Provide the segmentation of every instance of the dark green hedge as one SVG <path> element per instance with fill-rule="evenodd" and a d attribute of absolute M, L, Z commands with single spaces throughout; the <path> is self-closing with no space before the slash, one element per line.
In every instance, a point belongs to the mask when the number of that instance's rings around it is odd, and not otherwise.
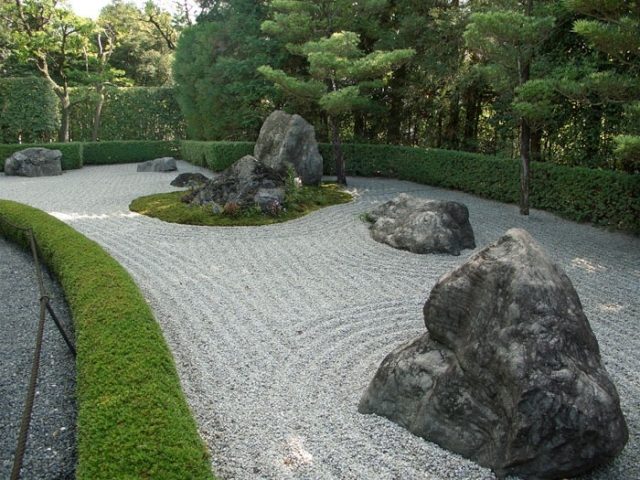
<path fill-rule="evenodd" d="M 184 160 L 196 165 L 208 168 L 214 171 L 219 171 L 223 170 L 242 157 L 249 154 L 253 154 L 254 146 L 254 142 L 217 142 L 195 141 L 180 141 L 180 157 Z"/>
<path fill-rule="evenodd" d="M 5 160 L 15 152 L 24 149 L 34 147 L 41 147 L 60 150 L 62 153 L 62 170 L 81 168 L 83 164 L 83 143 L 41 143 L 39 144 L 0 144 L 0 171 L 4 171 L 4 166 Z"/>
<path fill-rule="evenodd" d="M 61 283 L 74 320 L 77 352 L 77 400 L 78 408 L 77 431 L 78 436 L 76 477 L 80 480 L 123 479 L 212 480 L 212 473 L 206 451 L 182 392 L 171 354 L 165 342 L 160 328 L 138 288 L 126 270 L 98 245 L 62 222 L 40 210 L 11 201 L 0 200 L 0 215 L 13 224 L 33 229 L 44 261 Z M 24 237 L 18 232 L 0 224 L 0 235 L 24 245 Z"/>
<path fill-rule="evenodd" d="M 0 143 L 37 142 L 45 142 L 56 137 L 60 121 L 59 101 L 52 88 L 51 84 L 41 77 L 30 77 L 0 78 Z"/>
<path fill-rule="evenodd" d="M 84 154 L 83 156 L 85 165 L 97 165 L 127 163 L 139 162 L 161 157 L 172 156 L 177 156 L 179 152 L 179 143 L 171 141 L 107 141 L 105 142 L 88 142 L 84 143 Z"/>

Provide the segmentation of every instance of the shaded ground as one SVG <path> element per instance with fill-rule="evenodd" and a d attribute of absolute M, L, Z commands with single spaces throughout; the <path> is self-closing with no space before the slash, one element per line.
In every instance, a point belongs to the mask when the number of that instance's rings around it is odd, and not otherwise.
<path fill-rule="evenodd" d="M 39 292 L 31 256 L 13 244 L 0 237 L 0 324 L 2 331 L 0 338 L 0 396 L 2 407 L 0 411 L 0 478 L 10 478 L 32 364 L 39 314 Z M 26 479 L 73 479 L 76 461 L 75 442 L 76 409 L 75 400 L 75 361 L 51 319 L 47 317 L 44 333 L 40 367 L 33 412 L 21 478 Z M 60 320 L 66 325 L 70 324 L 68 311 L 60 286 L 45 274 L 46 287 L 52 295 L 51 303 Z"/>

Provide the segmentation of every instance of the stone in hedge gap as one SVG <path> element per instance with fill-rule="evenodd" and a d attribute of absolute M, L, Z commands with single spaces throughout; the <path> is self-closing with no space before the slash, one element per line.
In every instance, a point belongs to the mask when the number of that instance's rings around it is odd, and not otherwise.
<path fill-rule="evenodd" d="M 518 475 L 524 478 L 559 478 L 578 475 L 610 460 L 622 450 L 628 439 L 628 431 L 620 406 L 618 394 L 601 361 L 598 344 L 570 280 L 525 230 L 512 229 L 496 242 L 481 250 L 460 267 L 441 277 L 424 306 L 424 319 L 428 332 L 389 354 L 384 360 L 361 400 L 358 411 L 384 416 L 425 438 L 494 470 L 499 476 Z"/>
<path fill-rule="evenodd" d="M 287 174 L 286 166 L 281 165 L 280 169 L 274 169 L 267 166 L 250 155 L 246 155 L 215 177 L 207 182 L 203 187 L 186 196 L 185 201 L 199 205 L 210 206 L 214 212 L 227 205 L 234 204 L 241 209 L 258 205 L 262 212 L 274 214 L 280 209 L 285 197 L 285 181 Z"/>
<path fill-rule="evenodd" d="M 284 166 L 292 166 L 304 185 L 318 185 L 322 179 L 323 167 L 323 159 L 319 152 L 318 145 L 316 140 L 314 127 L 298 114 L 292 115 L 280 110 L 276 110 L 266 119 L 261 128 L 258 139 L 254 148 L 254 156 L 268 167 L 278 170 Z"/>
<path fill-rule="evenodd" d="M 209 178 L 204 175 L 200 173 L 194 173 L 188 172 L 179 174 L 170 184 L 171 186 L 180 187 L 187 187 L 194 188 L 199 187 L 205 184 L 209 181 Z"/>
<path fill-rule="evenodd" d="M 462 203 L 447 201 L 426 200 L 410 196 L 403 193 L 394 199 L 379 206 L 369 213 L 368 217 L 373 223 L 370 228 L 371 235 L 376 241 L 388 244 L 396 248 L 420 254 L 433 253 L 448 253 L 454 255 L 459 255 L 462 249 L 475 249 L 474 233 L 469 221 L 469 213 L 467 207 Z"/>
<path fill-rule="evenodd" d="M 176 159 L 172 157 L 162 157 L 140 163 L 137 166 L 137 172 L 162 172 L 175 171 L 177 170 Z"/>
<path fill-rule="evenodd" d="M 9 157 L 5 161 L 4 169 L 5 175 L 9 175 L 32 177 L 62 175 L 62 170 L 61 163 L 62 155 L 62 151 L 38 147 L 34 147 L 15 152 Z"/>

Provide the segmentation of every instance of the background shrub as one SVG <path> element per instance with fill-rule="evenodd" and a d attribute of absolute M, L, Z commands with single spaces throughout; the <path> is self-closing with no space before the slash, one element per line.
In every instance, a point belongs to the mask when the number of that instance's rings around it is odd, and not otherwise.
<path fill-rule="evenodd" d="M 219 171 L 223 170 L 245 155 L 253 155 L 254 146 L 254 142 L 217 142 L 193 141 L 183 140 L 180 144 L 180 155 L 182 159 L 194 165 L 208 168 L 214 171 Z"/>
<path fill-rule="evenodd" d="M 174 88 L 168 87 L 134 87 L 122 88 L 110 87 L 105 90 L 105 100 L 102 112 L 98 141 L 123 140 L 177 140 L 185 137 L 185 123 L 175 96 Z M 95 108 L 98 98 L 94 90 L 90 86 L 72 89 L 72 101 L 76 102 L 71 111 L 70 135 L 73 141 L 91 141 Z"/>
<path fill-rule="evenodd" d="M 179 143 L 171 141 L 106 141 L 104 142 L 85 142 L 83 152 L 84 164 L 89 165 L 100 165 L 139 162 L 154 159 L 159 157 L 176 156 L 179 152 Z"/>
<path fill-rule="evenodd" d="M 40 143 L 38 144 L 0 144 L 0 171 L 4 171 L 4 164 L 7 158 L 15 152 L 28 148 L 35 147 L 40 147 L 60 150 L 62 153 L 62 169 L 65 170 L 81 168 L 83 164 L 83 143 Z"/>
<path fill-rule="evenodd" d="M 24 77 L 20 78 L 0 78 L 0 143 L 14 143 L 45 142 L 56 137 L 60 121 L 59 101 L 48 82 L 41 77 Z"/>

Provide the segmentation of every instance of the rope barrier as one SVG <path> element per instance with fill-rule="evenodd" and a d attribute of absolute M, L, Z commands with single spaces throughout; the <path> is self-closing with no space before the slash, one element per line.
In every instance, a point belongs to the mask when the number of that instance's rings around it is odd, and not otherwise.
<path fill-rule="evenodd" d="M 27 238 L 34 262 L 40 296 L 39 301 L 40 309 L 35 348 L 30 377 L 20 428 L 10 480 L 19 480 L 23 462 L 31 419 L 39 369 L 45 320 L 47 311 L 51 317 L 73 356 L 76 357 L 76 350 L 50 304 L 50 298 L 45 289 L 43 276 L 39 258 L 36 239 L 32 229 L 20 227 L 10 222 L 0 215 L 0 227 L 3 225 L 23 233 Z"/>

